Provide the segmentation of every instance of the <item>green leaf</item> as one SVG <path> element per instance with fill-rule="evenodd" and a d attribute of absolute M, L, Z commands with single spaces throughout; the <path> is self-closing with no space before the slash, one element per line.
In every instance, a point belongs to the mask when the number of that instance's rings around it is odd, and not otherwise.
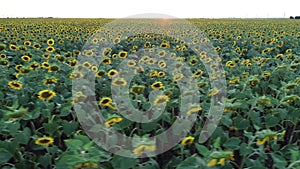
<path fill-rule="evenodd" d="M 274 161 L 274 167 L 281 168 L 286 168 L 287 166 L 287 162 L 284 157 L 281 156 L 277 154 L 273 153 L 271 153 L 271 155 Z"/>
<path fill-rule="evenodd" d="M 239 145 L 241 141 L 240 139 L 236 137 L 233 137 L 229 139 L 222 145 L 225 147 L 229 149 L 231 149 L 235 150 L 239 148 Z"/>
<path fill-rule="evenodd" d="M 51 166 L 49 166 L 51 163 L 51 156 L 49 155 L 42 155 L 44 156 L 39 156 L 38 162 L 44 167 L 46 168 Z"/>
<path fill-rule="evenodd" d="M 251 153 L 252 153 L 253 149 L 252 150 L 251 146 L 247 145 L 246 143 L 242 143 L 240 146 L 240 154 L 243 156 L 247 155 Z"/>
<path fill-rule="evenodd" d="M 238 117 L 234 119 L 234 126 L 236 126 L 236 128 L 240 130 L 244 130 L 248 128 L 250 125 L 249 121 L 241 117 Z"/>
<path fill-rule="evenodd" d="M 78 123 L 77 122 L 73 122 L 63 121 L 63 125 L 62 123 L 63 127 L 63 132 L 68 136 L 69 136 L 73 133 L 75 132 L 78 127 Z"/>
<path fill-rule="evenodd" d="M 206 146 L 201 145 L 197 143 L 195 143 L 195 146 L 198 152 L 205 157 L 207 157 L 210 153 L 210 152 Z"/>
<path fill-rule="evenodd" d="M 44 123 L 43 126 L 45 130 L 49 135 L 53 135 L 54 132 L 58 131 L 58 128 L 61 126 L 55 122 L 51 122 L 53 123 Z"/>
<path fill-rule="evenodd" d="M 139 160 L 134 158 L 129 158 L 116 155 L 112 158 L 111 163 L 113 167 L 113 168 L 128 169 L 134 167 L 137 163 L 138 165 Z"/>
<path fill-rule="evenodd" d="M 221 123 L 228 127 L 230 127 L 232 124 L 232 120 L 229 116 L 225 115 L 224 115 L 221 120 Z"/>
<path fill-rule="evenodd" d="M 179 164 L 176 169 L 196 169 L 203 168 L 205 165 L 205 161 L 203 159 L 196 155 L 192 155 L 194 156 L 189 157 Z"/>
<path fill-rule="evenodd" d="M 215 148 L 219 148 L 220 146 L 221 139 L 222 138 L 218 137 L 213 144 L 213 145 Z"/>
<path fill-rule="evenodd" d="M 147 162 L 142 164 L 144 165 L 140 166 L 138 166 L 134 169 L 159 169 L 159 165 L 158 164 L 155 160 L 151 159 Z"/>
<path fill-rule="evenodd" d="M 151 131 L 155 129 L 157 125 L 157 123 L 142 123 L 141 126 L 143 130 L 143 131 L 147 132 Z"/>
<path fill-rule="evenodd" d="M 68 139 L 70 140 L 66 140 L 64 141 L 68 148 L 72 150 L 76 150 L 81 148 L 83 146 L 83 142 L 81 140 L 73 139 Z"/>
<path fill-rule="evenodd" d="M 0 164 L 6 163 L 6 162 L 10 160 L 10 158 L 14 157 L 13 156 L 10 152 L 3 148 L 0 148 Z"/>
<path fill-rule="evenodd" d="M 270 127 L 272 127 L 276 126 L 279 122 L 280 121 L 279 118 L 276 117 L 272 115 L 268 115 L 265 117 L 266 121 L 266 125 Z"/>

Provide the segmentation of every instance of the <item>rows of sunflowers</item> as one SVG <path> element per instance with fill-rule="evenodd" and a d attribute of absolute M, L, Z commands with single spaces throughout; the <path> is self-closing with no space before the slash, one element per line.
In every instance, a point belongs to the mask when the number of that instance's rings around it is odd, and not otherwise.
<path fill-rule="evenodd" d="M 113 48 L 105 48 L 99 52 L 91 48 L 110 40 L 95 36 L 107 24 L 115 21 L 111 19 L 49 19 L 0 19 L 0 138 L 0 167 L 4 169 L 50 168 L 73 169 L 93 168 L 108 169 L 160 169 L 236 168 L 275 169 L 287 168 L 291 169 L 300 167 L 300 70 L 300 24 L 299 20 L 275 19 L 248 20 L 234 19 L 190 19 L 186 21 L 199 29 L 204 39 L 194 39 L 193 43 L 210 43 L 216 56 L 211 58 L 208 52 L 193 48 L 183 39 L 152 33 L 139 33 L 129 37 L 112 39 Z M 130 152 L 135 158 L 126 157 L 114 152 L 123 149 L 115 146 L 120 142 L 117 136 L 110 134 L 105 135 L 106 142 L 110 143 L 109 150 L 98 145 L 91 138 L 89 132 L 99 132 L 97 125 L 83 124 L 74 106 L 95 99 L 97 109 L 101 110 L 103 118 L 103 128 L 112 129 L 130 137 L 136 137 L 146 140 L 167 131 L 183 113 L 197 120 L 180 140 L 166 151 L 158 153 L 162 147 L 150 141 L 135 142 Z M 210 106 L 216 96 L 223 92 L 227 95 L 220 120 L 212 134 L 205 142 L 198 142 L 202 129 L 209 117 Z M 93 77 L 95 91 L 94 96 L 86 95 L 83 91 L 72 92 L 72 87 L 86 76 L 82 70 L 87 70 Z M 125 116 L 118 113 L 125 107 L 131 107 L 157 119 L 146 123 L 135 122 L 131 119 L 139 116 L 129 116 L 138 112 L 130 111 Z M 196 93 L 200 98 L 197 105 L 184 111 L 180 107 L 188 96 Z M 120 107 L 121 99 L 112 95 L 122 91 L 122 87 L 128 87 L 127 96 L 129 102 Z M 226 91 L 211 86 L 212 80 L 222 77 L 226 80 Z M 101 54 L 99 65 L 90 60 L 80 60 L 80 57 L 91 58 Z M 224 70 L 224 74 L 212 74 L 207 69 L 207 64 L 210 69 L 215 70 L 220 67 Z M 157 114 L 155 110 L 148 111 L 160 106 L 164 107 L 163 114 Z M 185 79 L 189 82 L 195 84 L 194 89 L 185 87 Z M 132 69 L 131 81 L 122 77 Z M 187 73 L 178 71 L 181 65 L 188 67 Z M 169 62 L 174 62 L 175 70 L 167 69 Z M 173 133 L 180 133 L 182 129 L 173 130 Z M 159 23 L 173 22 L 165 19 Z M 132 25 L 140 20 L 133 20 Z M 170 141 L 167 136 L 164 141 Z M 113 34 L 107 30 L 106 34 Z M 156 98 L 153 93 L 158 93 Z M 150 57 L 155 54 L 156 58 Z"/>

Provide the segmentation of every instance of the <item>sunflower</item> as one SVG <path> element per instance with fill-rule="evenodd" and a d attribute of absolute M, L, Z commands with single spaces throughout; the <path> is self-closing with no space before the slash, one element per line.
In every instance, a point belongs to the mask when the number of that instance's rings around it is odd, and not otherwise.
<path fill-rule="evenodd" d="M 219 90 L 218 89 L 214 89 L 207 95 L 210 97 L 215 95 L 219 93 Z"/>
<path fill-rule="evenodd" d="M 122 41 L 121 40 L 120 38 L 116 38 L 113 42 L 114 44 L 118 44 Z"/>
<path fill-rule="evenodd" d="M 155 106 L 160 104 L 164 104 L 169 101 L 169 97 L 164 95 L 162 95 L 158 96 L 154 101 L 154 104 Z"/>
<path fill-rule="evenodd" d="M 151 86 L 151 88 L 155 90 L 159 90 L 159 89 L 163 88 L 163 86 L 162 82 L 154 82 Z"/>
<path fill-rule="evenodd" d="M 275 56 L 275 60 L 280 60 L 278 59 L 282 58 L 283 54 L 279 54 Z"/>
<path fill-rule="evenodd" d="M 271 135 L 273 136 L 268 136 L 263 138 L 257 139 L 256 145 L 257 144 L 258 145 L 262 145 L 271 140 L 277 140 L 278 139 L 276 135 Z"/>
<path fill-rule="evenodd" d="M 115 124 L 120 122 L 124 119 L 121 117 L 116 117 L 112 118 L 106 121 L 105 124 L 106 127 L 110 127 Z"/>
<path fill-rule="evenodd" d="M 166 62 L 164 60 L 160 60 L 158 63 L 159 68 L 163 68 L 166 67 Z"/>
<path fill-rule="evenodd" d="M 175 74 L 175 76 L 173 78 L 173 82 L 177 82 L 183 78 L 185 76 L 181 73 L 179 73 Z"/>
<path fill-rule="evenodd" d="M 278 48 L 282 48 L 284 44 L 284 41 L 281 41 L 277 46 Z"/>
<path fill-rule="evenodd" d="M 111 57 L 114 59 L 118 58 L 117 57 L 117 54 L 113 54 Z"/>
<path fill-rule="evenodd" d="M 18 47 L 15 45 L 11 44 L 9 47 L 9 49 L 13 51 L 18 50 Z"/>
<path fill-rule="evenodd" d="M 126 86 L 127 84 L 126 80 L 123 78 L 117 78 L 119 79 L 115 79 L 112 83 L 112 85 L 117 86 Z"/>
<path fill-rule="evenodd" d="M 254 86 L 257 85 L 260 81 L 258 78 L 254 77 L 252 78 L 247 81 L 247 84 L 252 85 L 250 86 Z"/>
<path fill-rule="evenodd" d="M 267 53 L 271 51 L 271 48 L 267 48 L 263 50 L 262 49 L 262 54 L 263 54 Z"/>
<path fill-rule="evenodd" d="M 110 57 L 109 56 L 111 53 L 112 49 L 110 48 L 104 48 L 102 51 L 102 56 L 106 57 Z"/>
<path fill-rule="evenodd" d="M 234 78 L 229 80 L 229 83 L 232 84 L 236 84 L 240 82 L 240 78 L 236 77 Z"/>
<path fill-rule="evenodd" d="M 44 137 L 42 138 L 38 138 L 35 142 L 35 144 L 44 146 L 48 146 L 54 142 L 54 139 L 50 137 Z"/>
<path fill-rule="evenodd" d="M 57 78 L 48 78 L 50 79 L 45 79 L 43 82 L 44 85 L 48 85 L 52 84 L 57 83 Z"/>
<path fill-rule="evenodd" d="M 241 64 L 246 65 L 250 63 L 250 59 L 247 59 L 243 61 L 242 60 Z"/>
<path fill-rule="evenodd" d="M 42 57 L 46 59 L 48 59 L 52 56 L 48 54 L 47 54 L 43 54 Z"/>
<path fill-rule="evenodd" d="M 154 145 L 140 145 L 134 149 L 133 152 L 135 155 L 142 155 L 145 151 L 149 151 L 152 152 L 156 150 L 156 146 Z"/>
<path fill-rule="evenodd" d="M 8 81 L 8 86 L 12 88 L 12 89 L 19 90 L 21 89 L 23 85 L 22 84 L 21 82 L 17 81 L 10 81 L 9 83 Z"/>
<path fill-rule="evenodd" d="M 34 44 L 33 47 L 34 49 L 39 50 L 41 47 L 41 45 L 39 44 Z"/>
<path fill-rule="evenodd" d="M 162 48 L 169 48 L 171 46 L 167 43 L 161 43 L 160 46 Z"/>
<path fill-rule="evenodd" d="M 31 42 L 29 41 L 25 41 L 23 44 L 26 46 L 31 46 Z"/>
<path fill-rule="evenodd" d="M 130 89 L 130 91 L 131 93 L 135 93 L 139 94 L 143 92 L 144 92 L 145 88 L 145 86 L 141 85 L 133 85 Z"/>
<path fill-rule="evenodd" d="M 48 46 L 46 49 L 47 52 L 51 53 L 55 51 L 55 48 L 51 46 Z"/>
<path fill-rule="evenodd" d="M 43 90 L 38 93 L 38 97 L 39 99 L 44 101 L 45 100 L 49 100 L 53 98 L 56 94 L 54 91 L 48 90 Z"/>
<path fill-rule="evenodd" d="M 164 77 L 165 76 L 165 72 L 160 71 L 160 72 L 157 73 L 157 76 L 160 77 Z"/>
<path fill-rule="evenodd" d="M 198 70 L 196 71 L 195 71 L 193 75 L 196 77 L 202 76 L 203 72 L 202 70 Z"/>
<path fill-rule="evenodd" d="M 98 68 L 96 65 L 92 65 L 94 66 L 91 66 L 91 70 L 94 72 L 97 72 Z"/>
<path fill-rule="evenodd" d="M 290 70 L 295 70 L 298 66 L 300 64 L 291 64 L 290 66 Z"/>
<path fill-rule="evenodd" d="M 53 46 L 55 42 L 53 39 L 49 39 L 48 38 L 47 43 L 49 46 Z"/>
<path fill-rule="evenodd" d="M 80 55 L 82 53 L 78 50 L 74 50 L 73 53 L 75 55 Z"/>
<path fill-rule="evenodd" d="M 185 146 L 189 144 L 193 143 L 195 138 L 191 136 L 187 136 L 189 137 L 184 138 L 181 143 L 181 144 Z"/>
<path fill-rule="evenodd" d="M 152 78 L 153 77 L 157 76 L 158 74 L 158 72 L 156 71 L 152 71 L 149 76 Z"/>
<path fill-rule="evenodd" d="M 85 163 L 80 163 L 75 165 L 74 167 L 73 165 L 73 169 L 82 169 L 87 167 L 90 168 L 99 168 L 98 163 L 94 162 L 83 162 Z"/>
<path fill-rule="evenodd" d="M 136 64 L 137 63 L 133 60 L 129 60 L 127 63 L 127 66 L 130 67 L 134 67 Z"/>
<path fill-rule="evenodd" d="M 96 77 L 99 78 L 103 77 L 105 74 L 105 70 L 100 70 L 96 73 Z"/>
<path fill-rule="evenodd" d="M 191 58 L 189 62 L 190 64 L 191 65 L 195 65 L 197 63 L 197 59 L 196 58 L 192 58 L 192 60 Z"/>
<path fill-rule="evenodd" d="M 99 105 L 104 106 L 108 106 L 112 101 L 112 99 L 108 97 L 104 97 L 99 101 Z"/>
<path fill-rule="evenodd" d="M 207 164 L 208 167 L 212 167 L 217 165 L 218 164 L 222 165 L 223 166 L 224 166 L 226 161 L 233 160 L 234 160 L 234 155 L 235 154 L 231 153 L 229 154 L 224 157 L 218 158 L 214 158 L 210 160 Z"/>
<path fill-rule="evenodd" d="M 187 113 L 187 115 L 191 115 L 191 114 L 202 110 L 202 107 L 198 106 L 198 107 L 190 109 Z"/>
<path fill-rule="evenodd" d="M 198 88 L 202 88 L 208 85 L 208 83 L 206 82 L 200 82 L 202 83 L 198 83 L 197 86 Z"/>
<path fill-rule="evenodd" d="M 84 77 L 83 76 L 83 74 L 81 73 L 71 73 L 69 76 L 69 78 L 73 78 L 76 79 Z"/>
<path fill-rule="evenodd" d="M 291 95 L 287 96 L 282 100 L 287 103 L 291 103 L 297 100 L 298 98 L 299 100 L 299 97 L 295 95 Z"/>
<path fill-rule="evenodd" d="M 16 64 L 15 69 L 18 71 L 24 66 L 20 64 L 18 65 L 17 66 Z"/>
<path fill-rule="evenodd" d="M 200 53 L 200 59 L 202 60 L 206 58 L 207 54 L 207 52 L 203 51 L 201 52 Z"/>
<path fill-rule="evenodd" d="M 9 62 L 6 60 L 0 60 L 0 65 L 2 65 L 9 66 Z"/>
<path fill-rule="evenodd" d="M 235 62 L 231 61 L 227 61 L 226 64 L 227 67 L 234 68 L 236 66 Z"/>
<path fill-rule="evenodd" d="M 40 65 L 38 64 L 40 63 L 34 62 L 29 65 L 30 69 L 34 70 L 38 68 L 39 68 Z"/>
<path fill-rule="evenodd" d="M 50 67 L 48 71 L 49 72 L 55 72 L 59 71 L 60 67 L 56 65 L 54 65 Z"/>
<path fill-rule="evenodd" d="M 268 77 L 272 74 L 270 72 L 266 71 L 262 73 L 262 77 Z"/>
<path fill-rule="evenodd" d="M 287 53 L 291 53 L 292 51 L 292 49 L 288 49 L 284 52 Z"/>
<path fill-rule="evenodd" d="M 90 63 L 86 61 L 87 62 L 85 62 L 81 65 L 86 68 L 90 68 L 91 66 L 91 64 Z"/>
<path fill-rule="evenodd" d="M 207 164 L 208 167 L 212 167 L 216 165 L 217 165 L 218 159 L 214 159 L 210 160 Z"/>
<path fill-rule="evenodd" d="M 94 38 L 90 41 L 94 44 L 96 44 L 100 41 L 99 40 L 98 38 Z"/>
<path fill-rule="evenodd" d="M 151 43 L 149 42 L 145 42 L 144 47 L 151 47 Z"/>
<path fill-rule="evenodd" d="M 50 64 L 47 62 L 43 62 L 41 68 L 50 68 Z"/>
<path fill-rule="evenodd" d="M 118 53 L 118 57 L 124 59 L 127 57 L 127 52 L 126 51 L 122 51 Z"/>
<path fill-rule="evenodd" d="M 110 69 L 112 70 L 108 71 L 108 75 L 107 73 L 108 77 L 116 77 L 118 75 L 118 71 L 114 69 Z"/>
<path fill-rule="evenodd" d="M 6 59 L 6 54 L 0 54 L 0 58 L 2 59 Z"/>
<path fill-rule="evenodd" d="M 111 59 L 107 57 L 105 57 L 102 59 L 102 63 L 107 64 L 111 64 Z"/>

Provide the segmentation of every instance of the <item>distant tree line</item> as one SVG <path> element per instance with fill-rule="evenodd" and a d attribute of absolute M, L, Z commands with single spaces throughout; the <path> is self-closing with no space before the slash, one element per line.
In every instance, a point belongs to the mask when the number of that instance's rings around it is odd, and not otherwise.
<path fill-rule="evenodd" d="M 294 16 L 296 17 L 290 16 L 290 19 L 300 19 L 300 16 Z"/>

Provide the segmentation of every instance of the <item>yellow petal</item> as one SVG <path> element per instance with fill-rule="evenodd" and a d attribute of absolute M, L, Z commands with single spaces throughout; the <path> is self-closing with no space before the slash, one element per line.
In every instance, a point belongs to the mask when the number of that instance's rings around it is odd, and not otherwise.
<path fill-rule="evenodd" d="M 211 167 L 216 165 L 217 163 L 217 159 L 214 159 L 210 160 L 207 164 L 208 167 Z"/>

